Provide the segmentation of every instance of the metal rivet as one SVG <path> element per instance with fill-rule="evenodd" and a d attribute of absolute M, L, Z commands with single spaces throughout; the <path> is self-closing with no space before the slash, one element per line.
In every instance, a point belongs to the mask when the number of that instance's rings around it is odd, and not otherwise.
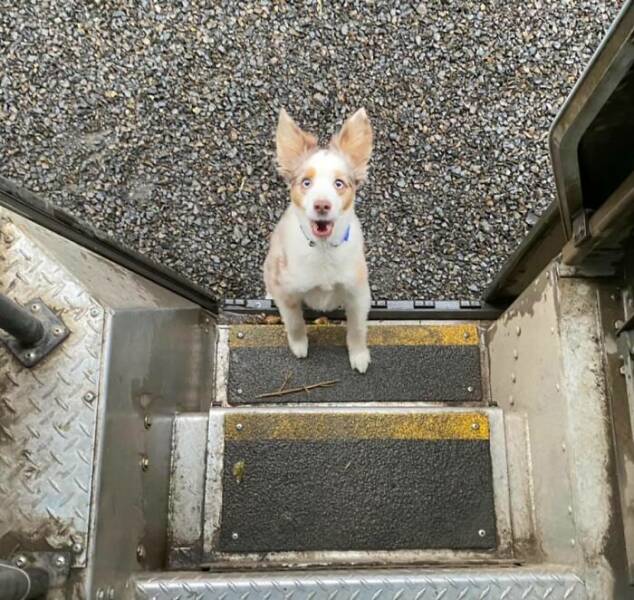
<path fill-rule="evenodd" d="M 571 546 L 575 547 L 574 546 L 576 545 L 576 541 L 575 539 L 571 539 L 570 542 Z"/>
<path fill-rule="evenodd" d="M 522 327 L 518 326 L 516 328 L 516 335 L 519 336 L 521 335 L 521 328 Z"/>
<path fill-rule="evenodd" d="M 626 371 L 624 365 L 621 365 L 619 369 L 619 371 L 620 375 L 624 376 L 626 375 Z"/>
<path fill-rule="evenodd" d="M 482 529 L 481 528 L 478 532 L 479 537 L 484 538 L 486 535 L 486 530 Z"/>
<path fill-rule="evenodd" d="M 36 312 L 40 310 L 40 305 L 36 303 L 33 303 L 30 308 L 32 312 Z"/>
<path fill-rule="evenodd" d="M 622 320 L 617 320 L 614 322 L 614 326 L 615 330 L 618 330 L 622 328 L 624 324 Z"/>
<path fill-rule="evenodd" d="M 136 557 L 138 562 L 140 563 L 144 561 L 146 557 L 146 550 L 143 544 L 138 544 L 136 551 Z"/>
<path fill-rule="evenodd" d="M 516 381 L 516 375 L 515 373 L 511 373 L 511 380 L 514 384 Z"/>
<path fill-rule="evenodd" d="M 556 386 L 555 386 L 557 391 L 560 391 L 560 386 L 557 382 Z"/>
<path fill-rule="evenodd" d="M 140 462 L 141 470 L 145 471 L 149 470 L 150 462 L 148 457 L 144 455 L 141 459 Z"/>
<path fill-rule="evenodd" d="M 568 510 L 568 514 L 572 514 L 573 510 L 572 506 L 570 505 L 568 505 L 567 510 Z"/>
<path fill-rule="evenodd" d="M 115 591 L 113 587 L 109 587 L 107 593 L 107 600 L 114 600 L 115 596 Z"/>
<path fill-rule="evenodd" d="M 94 401 L 96 397 L 94 393 L 90 391 L 85 393 L 84 397 L 83 397 L 86 402 L 90 403 Z"/>
<path fill-rule="evenodd" d="M 90 311 L 90 315 L 94 317 L 98 316 L 100 311 L 99 310 L 98 308 L 92 308 Z"/>
<path fill-rule="evenodd" d="M 464 332 L 463 336 L 466 341 L 467 338 L 468 340 L 470 336 L 469 332 Z"/>
<path fill-rule="evenodd" d="M 58 568 L 62 568 L 65 567 L 67 562 L 65 557 L 63 555 L 59 555 L 54 558 L 54 563 Z"/>
<path fill-rule="evenodd" d="M 83 550 L 83 546 L 81 543 L 77 542 L 78 543 L 74 543 L 72 547 L 72 551 L 76 554 L 78 554 L 82 552 Z"/>
<path fill-rule="evenodd" d="M 243 339 L 245 336 L 244 332 L 240 331 L 237 334 L 238 339 Z"/>
<path fill-rule="evenodd" d="M 513 352 L 513 357 L 516 361 L 518 358 L 518 353 L 517 349 L 514 349 Z"/>
<path fill-rule="evenodd" d="M 237 423 L 236 426 L 236 430 L 238 431 L 242 431 L 243 429 L 243 424 L 241 423 Z"/>
<path fill-rule="evenodd" d="M 238 388 L 237 390 L 237 394 L 240 395 L 242 395 L 243 391 L 241 388 Z"/>
<path fill-rule="evenodd" d="M 14 564 L 19 568 L 23 568 L 27 563 L 27 559 L 26 556 L 22 555 L 18 555 L 14 560 Z"/>
<path fill-rule="evenodd" d="M 475 422 L 471 424 L 471 429 L 475 431 L 480 429 L 480 424 L 477 422 Z"/>
<path fill-rule="evenodd" d="M 565 452 L 566 452 L 566 444 L 564 443 L 562 443 L 561 446 L 562 451 Z"/>
<path fill-rule="evenodd" d="M 510 405 L 514 405 L 515 401 L 514 397 L 512 394 L 509 398 L 509 403 Z"/>
<path fill-rule="evenodd" d="M 25 359 L 30 360 L 34 359 L 36 355 L 35 354 L 34 352 L 30 351 L 24 354 Z"/>
<path fill-rule="evenodd" d="M 144 420 L 144 428 L 148 430 L 152 427 L 152 417 L 149 415 L 145 415 Z"/>
<path fill-rule="evenodd" d="M 240 535 L 236 532 L 233 532 L 231 535 L 232 540 L 238 540 L 239 536 Z"/>
<path fill-rule="evenodd" d="M 471 393 L 475 390 L 474 389 L 473 386 L 468 386 L 467 389 L 468 392 Z"/>
<path fill-rule="evenodd" d="M 59 336 L 62 335 L 63 331 L 62 328 L 58 327 L 56 327 L 53 329 L 53 333 L 55 336 Z"/>

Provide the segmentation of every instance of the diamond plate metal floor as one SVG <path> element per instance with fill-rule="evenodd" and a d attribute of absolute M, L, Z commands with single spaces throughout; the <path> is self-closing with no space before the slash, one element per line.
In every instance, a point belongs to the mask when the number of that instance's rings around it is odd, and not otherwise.
<path fill-rule="evenodd" d="M 458 600 L 588 600 L 584 583 L 573 571 L 553 568 L 497 568 L 484 569 L 402 570 L 395 571 L 379 570 L 358 571 L 258 573 L 181 573 L 151 574 L 137 577 L 134 583 L 136 600 L 222 600 L 327 600 L 340 599 L 369 600 L 422 600 L 427 599 Z"/>

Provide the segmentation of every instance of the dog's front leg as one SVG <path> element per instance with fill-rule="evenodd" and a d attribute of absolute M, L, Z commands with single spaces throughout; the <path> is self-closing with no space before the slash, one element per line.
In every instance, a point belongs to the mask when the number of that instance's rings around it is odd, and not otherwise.
<path fill-rule="evenodd" d="M 365 284 L 348 291 L 345 305 L 347 324 L 347 344 L 350 363 L 351 367 L 361 373 L 365 373 L 370 363 L 370 355 L 367 345 L 367 319 L 371 304 L 371 295 L 369 286 L 366 282 Z"/>
<path fill-rule="evenodd" d="M 286 329 L 289 346 L 294 355 L 299 358 L 305 358 L 308 353 L 308 341 L 302 309 L 301 298 L 295 298 L 275 299 L 282 319 L 285 325 Z"/>

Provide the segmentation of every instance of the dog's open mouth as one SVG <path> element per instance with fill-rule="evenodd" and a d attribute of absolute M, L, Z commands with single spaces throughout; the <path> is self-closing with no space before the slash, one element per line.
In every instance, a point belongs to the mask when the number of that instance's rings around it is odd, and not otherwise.
<path fill-rule="evenodd" d="M 312 221 L 311 223 L 312 233 L 318 238 L 326 238 L 330 236 L 332 232 L 334 226 L 332 221 L 324 221 L 320 220 L 318 221 Z"/>

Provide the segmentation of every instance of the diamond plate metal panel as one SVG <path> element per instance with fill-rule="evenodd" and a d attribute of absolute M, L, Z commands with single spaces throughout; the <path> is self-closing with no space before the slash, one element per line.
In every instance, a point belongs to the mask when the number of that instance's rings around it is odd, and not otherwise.
<path fill-rule="evenodd" d="M 0 210 L 2 272 L 0 276 L 0 288 L 14 300 L 21 303 L 38 296 L 61 317 L 71 333 L 66 341 L 33 369 L 23 368 L 4 347 L 0 347 L 0 556 L 6 556 L 19 550 L 36 550 L 65 549 L 73 552 L 75 566 L 85 566 L 93 469 L 93 456 L 99 383 L 99 373 L 104 315 L 103 311 L 66 271 L 52 260 L 18 227 L 5 218 L 7 214 Z"/>
<path fill-rule="evenodd" d="M 575 574 L 569 571 L 515 568 L 514 569 L 474 569 L 444 570 L 338 572 L 247 574 L 203 574 L 183 573 L 138 577 L 135 583 L 136 599 L 169 600 L 344 600 L 547 600 L 587 600 L 586 589 L 583 581 Z"/>

